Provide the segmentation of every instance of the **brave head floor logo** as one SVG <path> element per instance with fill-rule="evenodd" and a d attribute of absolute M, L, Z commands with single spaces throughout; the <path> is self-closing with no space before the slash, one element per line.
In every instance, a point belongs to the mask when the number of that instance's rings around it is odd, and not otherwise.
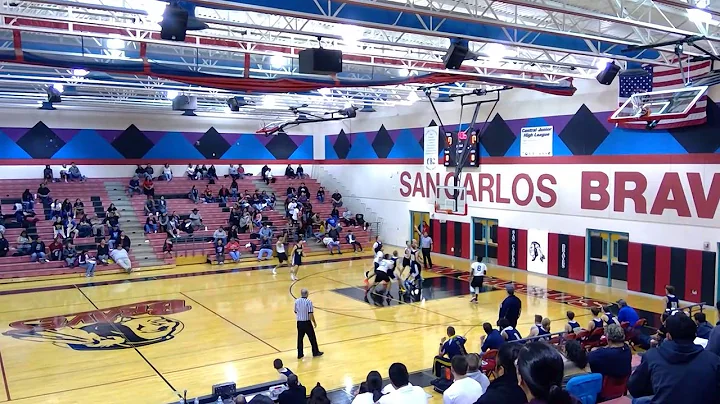
<path fill-rule="evenodd" d="M 52 343 L 57 346 L 79 350 L 108 350 L 132 348 L 168 341 L 184 329 L 183 322 L 166 316 L 190 310 L 192 307 L 186 305 L 184 300 L 155 300 L 79 313 L 12 322 L 9 326 L 13 328 L 2 335 L 24 340 Z"/>

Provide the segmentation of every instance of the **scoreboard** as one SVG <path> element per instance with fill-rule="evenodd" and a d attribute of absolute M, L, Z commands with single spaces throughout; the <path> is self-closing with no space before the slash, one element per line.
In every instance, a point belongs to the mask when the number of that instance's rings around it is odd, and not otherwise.
<path fill-rule="evenodd" d="M 456 167 L 463 153 L 463 144 L 468 150 L 468 155 L 464 167 L 479 167 L 480 145 L 478 132 L 473 130 L 471 131 L 449 132 L 445 132 L 445 142 L 443 164 L 446 167 Z"/>

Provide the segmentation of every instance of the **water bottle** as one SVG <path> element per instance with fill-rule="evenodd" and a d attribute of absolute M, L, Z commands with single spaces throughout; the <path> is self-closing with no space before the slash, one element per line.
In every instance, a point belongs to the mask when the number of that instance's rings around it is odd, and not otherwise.
<path fill-rule="evenodd" d="M 223 404 L 223 401 L 221 396 L 218 396 L 218 398 L 216 402 L 216 404 Z"/>

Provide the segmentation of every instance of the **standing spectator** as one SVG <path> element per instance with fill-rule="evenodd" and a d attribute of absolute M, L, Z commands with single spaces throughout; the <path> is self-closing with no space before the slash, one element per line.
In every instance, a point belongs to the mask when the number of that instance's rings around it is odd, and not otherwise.
<path fill-rule="evenodd" d="M 139 179 L 137 175 L 134 175 L 130 180 L 128 186 L 128 190 L 127 190 L 130 197 L 134 196 L 135 193 L 142 194 L 143 192 L 141 188 Z"/>
<path fill-rule="evenodd" d="M 312 302 L 308 297 L 309 294 L 307 289 L 303 288 L 301 291 L 301 297 L 295 300 L 294 310 L 297 322 L 297 343 L 298 359 L 304 358 L 303 347 L 305 334 L 308 336 L 312 349 L 313 356 L 318 357 L 324 354 L 319 350 L 314 329 L 317 325 L 314 315 L 314 310 Z"/>
<path fill-rule="evenodd" d="M 43 174 L 44 184 L 46 184 L 49 182 L 53 182 L 54 178 L 53 169 L 49 166 L 51 165 L 46 165 L 43 171 Z"/>
<path fill-rule="evenodd" d="M 504 344 L 500 349 L 497 356 L 495 370 L 496 377 L 489 385 L 482 396 L 477 400 L 475 404 L 495 404 L 499 403 L 506 404 L 523 404 L 527 403 L 527 398 L 524 391 L 518 386 L 517 375 L 515 364 L 517 357 L 522 345 L 518 344 Z"/>
<path fill-rule="evenodd" d="M 605 376 L 609 376 L 618 379 L 622 379 L 631 375 L 631 369 L 632 353 L 630 347 L 625 342 L 625 333 L 619 325 L 613 324 L 609 324 L 605 329 L 608 345 L 590 352 L 587 356 L 587 360 L 593 373 L 599 373 Z"/>
<path fill-rule="evenodd" d="M 306 399 L 306 388 L 299 383 L 297 375 L 291 373 L 287 378 L 287 383 L 288 389 L 284 391 L 279 395 L 278 400 L 278 404 L 305 404 L 307 400 Z"/>
<path fill-rule="evenodd" d="M 173 174 L 172 170 L 169 165 L 170 164 L 165 164 L 163 168 L 162 176 L 164 180 L 169 182 L 170 181 L 173 179 Z"/>
<path fill-rule="evenodd" d="M 121 245 L 119 247 L 110 251 L 110 255 L 114 262 L 118 264 L 121 267 L 129 274 L 132 270 L 132 265 L 127 252 Z"/>
<path fill-rule="evenodd" d="M 343 201 L 342 196 L 337 189 L 331 196 L 332 202 L 334 208 L 341 207 L 343 206 Z"/>
<path fill-rule="evenodd" d="M 291 166 L 292 165 L 288 164 L 285 170 L 285 177 L 292 179 L 294 179 L 296 178 L 296 174 L 294 170 Z"/>
<path fill-rule="evenodd" d="M 45 243 L 41 239 L 40 235 L 37 235 L 33 241 L 30 248 L 31 254 L 31 261 L 38 262 L 48 262 L 47 258 L 45 253 L 46 249 Z"/>
<path fill-rule="evenodd" d="M 353 252 L 357 252 L 357 249 L 359 249 L 361 253 L 363 250 L 362 246 L 357 240 L 355 236 L 352 231 L 353 230 L 349 230 L 347 235 L 346 236 L 347 243 L 352 245 L 353 247 Z"/>
<path fill-rule="evenodd" d="M 90 277 L 94 276 L 95 267 L 97 262 L 89 255 L 87 250 L 83 249 L 78 257 L 78 262 L 79 266 L 86 269 L 85 276 Z"/>
<path fill-rule="evenodd" d="M 567 404 L 580 403 L 562 388 L 562 383 L 564 368 L 564 362 L 560 353 L 551 345 L 541 342 L 531 342 L 522 347 L 518 355 L 517 364 L 517 373 L 519 377 L 519 383 L 532 404 Z"/>
<path fill-rule="evenodd" d="M 720 357 L 704 349 L 699 345 L 694 344 L 697 326 L 691 319 L 682 312 L 668 316 L 666 322 L 667 338 L 658 348 L 648 350 L 642 357 L 641 363 L 632 374 L 628 383 L 628 390 L 637 403 L 707 403 L 708 399 L 714 397 L 713 401 L 720 397 Z"/>
<path fill-rule="evenodd" d="M 201 228 L 203 221 L 202 215 L 199 212 L 197 208 L 194 208 L 191 212 L 188 218 L 191 222 L 194 229 L 194 230 L 198 230 Z"/>
<path fill-rule="evenodd" d="M 481 352 L 485 352 L 489 350 L 496 350 L 500 348 L 505 342 L 505 340 L 502 336 L 499 330 L 493 328 L 491 324 L 486 322 L 482 325 L 484 330 L 487 335 L 481 337 Z"/>
<path fill-rule="evenodd" d="M 325 197 L 325 192 L 324 187 L 320 186 L 317 191 L 316 194 L 316 198 L 320 203 L 324 203 Z"/>
<path fill-rule="evenodd" d="M 266 165 L 264 165 L 261 169 L 261 178 L 265 181 L 266 185 L 269 185 L 270 181 L 270 168 Z"/>
<path fill-rule="evenodd" d="M 482 387 L 478 382 L 471 378 L 467 377 L 468 365 L 467 358 L 463 355 L 456 355 L 451 362 L 451 370 L 453 377 L 453 383 L 443 392 L 443 404 L 473 404 L 482 395 L 484 391 Z"/>
<path fill-rule="evenodd" d="M 467 353 L 465 347 L 466 339 L 461 336 L 457 336 L 454 327 L 450 326 L 447 329 L 447 336 L 442 338 L 440 342 L 439 353 L 434 359 L 433 368 L 433 372 L 436 377 L 441 377 L 441 373 L 442 367 L 451 367 L 451 360 L 457 355 L 464 355 Z"/>
<path fill-rule="evenodd" d="M 67 267 L 74 268 L 76 265 L 76 257 L 77 253 L 76 249 L 71 240 L 69 240 L 66 244 L 63 250 L 62 256 L 66 263 Z"/>
<path fill-rule="evenodd" d="M 17 239 L 16 254 L 21 256 L 24 255 L 29 255 L 31 251 L 31 240 L 28 236 L 27 231 L 23 230 Z"/>
<path fill-rule="evenodd" d="M 74 162 L 72 162 L 67 174 L 69 179 L 72 180 L 77 180 L 81 181 L 81 182 L 85 180 L 85 178 L 81 173 L 79 169 Z"/>
<path fill-rule="evenodd" d="M 304 169 L 301 164 L 298 164 L 298 166 L 295 172 L 298 178 L 303 179 L 305 176 Z"/>
<path fill-rule="evenodd" d="M 431 256 L 431 252 L 433 244 L 433 240 L 428 234 L 427 232 L 423 232 L 420 236 L 420 242 L 421 250 L 423 258 L 423 264 L 425 269 L 431 269 L 433 266 Z"/>
<path fill-rule="evenodd" d="M 522 308 L 522 303 L 519 298 L 514 295 L 515 289 L 512 284 L 508 284 L 505 286 L 508 295 L 501 304 L 499 312 L 499 318 L 503 318 L 507 319 L 510 324 L 513 328 L 517 328 L 517 322 L 520 316 Z"/>
<path fill-rule="evenodd" d="M 143 183 L 143 192 L 146 196 L 150 196 L 154 197 L 155 193 L 154 184 L 152 178 L 145 178 L 144 182 Z"/>
<path fill-rule="evenodd" d="M 61 236 L 56 236 L 52 242 L 49 247 L 49 256 L 51 261 L 60 261 L 62 258 L 62 253 L 63 247 L 62 240 Z"/>
<path fill-rule="evenodd" d="M 427 395 L 423 389 L 417 386 L 411 385 L 409 381 L 409 374 L 405 365 L 401 363 L 393 363 L 389 369 L 389 377 L 394 390 L 390 393 L 383 396 L 376 402 L 379 404 L 398 404 L 402 403 L 413 404 L 427 404 L 428 400 Z"/>
<path fill-rule="evenodd" d="M 37 191 L 37 195 L 43 204 L 49 204 L 53 201 L 52 200 L 50 196 L 50 190 L 46 185 L 45 183 L 41 183 Z"/>
<path fill-rule="evenodd" d="M 96 256 L 97 260 L 103 265 L 107 265 L 108 264 L 109 254 L 109 247 L 106 242 L 106 238 L 102 238 L 100 242 L 97 247 Z"/>
<path fill-rule="evenodd" d="M 188 195 L 188 198 L 194 202 L 196 204 L 199 202 L 200 198 L 199 192 L 195 186 L 193 185 Z"/>
<path fill-rule="evenodd" d="M 0 233 L 0 257 L 6 257 L 10 250 L 10 246 L 8 240 L 5 238 L 4 233 Z"/>
<path fill-rule="evenodd" d="M 713 326 L 708 322 L 707 322 L 705 313 L 701 312 L 693 314 L 693 318 L 697 326 L 697 338 L 708 339 L 713 329 Z"/>

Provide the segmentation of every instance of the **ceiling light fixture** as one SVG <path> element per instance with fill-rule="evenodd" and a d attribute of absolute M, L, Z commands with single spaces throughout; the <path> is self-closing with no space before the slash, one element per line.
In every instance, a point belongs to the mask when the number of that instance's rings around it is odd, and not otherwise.
<path fill-rule="evenodd" d="M 502 44 L 496 43 L 487 43 L 483 49 L 483 50 L 490 60 L 500 60 L 504 58 L 517 56 L 517 50 L 509 48 Z"/>
<path fill-rule="evenodd" d="M 363 40 L 365 29 L 360 27 L 351 25 L 341 25 L 342 29 L 342 35 L 343 41 L 347 46 L 356 45 L 362 38 Z"/>
<path fill-rule="evenodd" d="M 708 23 L 712 22 L 712 15 L 706 11 L 702 9 L 698 8 L 692 8 L 687 10 L 688 17 L 690 21 L 696 24 Z"/>
<path fill-rule="evenodd" d="M 331 94 L 332 90 L 333 89 L 327 88 L 320 88 L 316 91 L 318 91 L 318 93 L 324 96 Z"/>
<path fill-rule="evenodd" d="M 599 58 L 595 63 L 595 68 L 599 70 L 604 70 L 611 61 L 610 59 L 604 58 Z"/>
<path fill-rule="evenodd" d="M 398 70 L 398 75 L 402 77 L 407 77 L 410 75 L 410 71 L 408 69 L 404 68 Z"/>
<path fill-rule="evenodd" d="M 125 47 L 125 42 L 121 39 L 115 38 L 111 38 L 106 40 L 106 45 L 109 49 L 113 49 L 117 50 L 126 48 Z"/>
<path fill-rule="evenodd" d="M 161 22 L 163 20 L 163 16 L 167 3 L 162 1 L 152 0 L 146 0 L 139 3 L 139 8 L 147 13 L 147 18 L 150 22 L 157 23 Z"/>
<path fill-rule="evenodd" d="M 414 104 L 416 102 L 420 100 L 420 98 L 415 90 L 411 90 L 407 98 L 407 100 L 410 104 Z"/>
<path fill-rule="evenodd" d="M 284 56 L 280 55 L 273 55 L 270 59 L 270 64 L 272 68 L 276 69 L 280 69 L 286 66 L 286 59 Z"/>
<path fill-rule="evenodd" d="M 72 71 L 72 75 L 78 77 L 83 77 L 90 73 L 87 70 L 83 69 L 73 69 Z"/>
<path fill-rule="evenodd" d="M 60 93 L 63 93 L 64 91 L 64 85 L 59 83 L 55 83 L 57 84 L 53 84 L 52 87 Z"/>
<path fill-rule="evenodd" d="M 270 109 L 274 109 L 277 105 L 277 100 L 276 96 L 272 95 L 265 95 L 263 98 L 262 104 L 263 108 Z"/>

